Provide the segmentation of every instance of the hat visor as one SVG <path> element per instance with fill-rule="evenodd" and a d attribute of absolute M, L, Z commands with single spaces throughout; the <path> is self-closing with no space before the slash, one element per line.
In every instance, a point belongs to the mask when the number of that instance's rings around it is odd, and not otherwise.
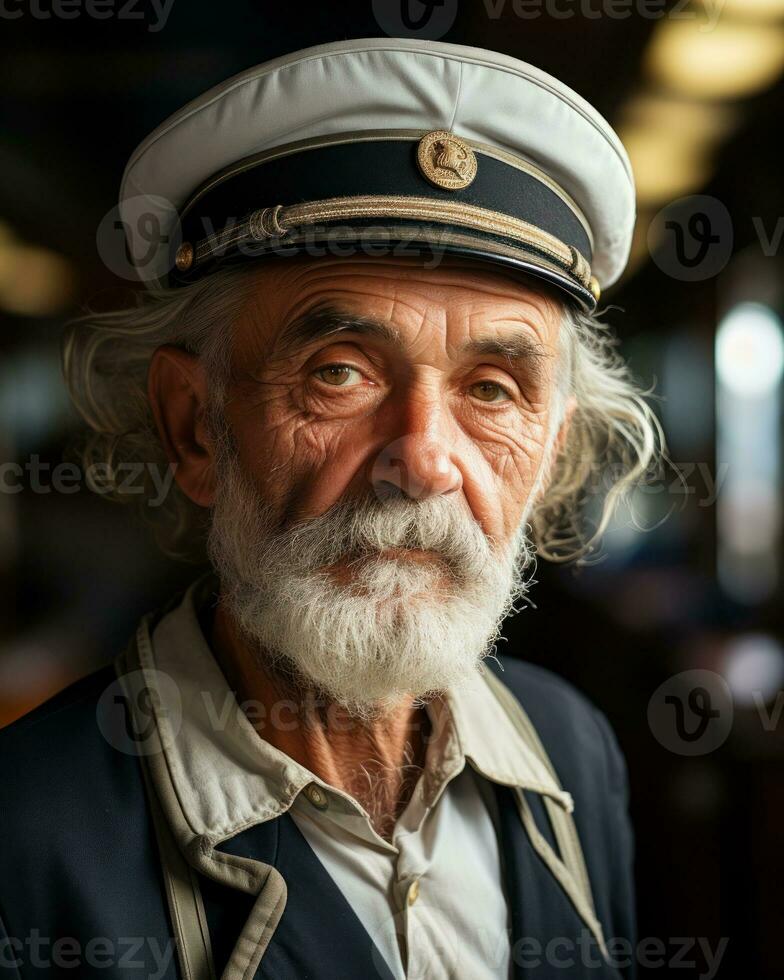
<path fill-rule="evenodd" d="M 205 264 L 216 268 L 241 261 L 273 256 L 285 258 L 299 256 L 353 258 L 364 256 L 371 258 L 392 257 L 397 258 L 416 257 L 428 268 L 436 268 L 444 256 L 462 256 L 541 280 L 556 288 L 585 312 L 593 313 L 598 301 L 592 292 L 560 264 L 549 256 L 515 242 L 487 235 L 472 235 L 441 227 L 408 224 L 404 226 L 347 227 L 337 225 L 301 233 L 288 234 L 283 238 L 244 244 L 240 251 L 232 251 L 214 257 Z M 200 263 L 199 276 L 211 270 Z M 178 276 L 179 282 L 187 282 L 192 276 Z"/>

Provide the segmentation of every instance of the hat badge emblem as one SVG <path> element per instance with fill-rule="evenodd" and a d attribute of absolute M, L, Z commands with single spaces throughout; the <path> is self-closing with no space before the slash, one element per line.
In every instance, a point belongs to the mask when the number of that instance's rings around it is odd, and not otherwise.
<path fill-rule="evenodd" d="M 436 187 L 449 190 L 460 190 L 470 185 L 477 173 L 477 160 L 474 151 L 465 141 L 446 131 L 432 131 L 421 138 L 417 150 L 417 160 L 419 168 L 425 178 Z"/>

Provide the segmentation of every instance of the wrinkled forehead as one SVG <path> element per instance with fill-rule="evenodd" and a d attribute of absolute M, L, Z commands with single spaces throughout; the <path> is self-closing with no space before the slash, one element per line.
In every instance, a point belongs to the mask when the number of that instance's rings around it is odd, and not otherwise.
<path fill-rule="evenodd" d="M 257 271 L 250 282 L 247 300 L 234 332 L 234 355 L 284 354 L 312 338 L 324 337 L 345 316 L 344 330 L 354 325 L 359 333 L 404 345 L 407 339 L 429 337 L 449 345 L 471 339 L 488 339 L 497 334 L 507 337 L 520 330 L 544 349 L 555 349 L 565 306 L 561 295 L 552 287 L 525 275 L 505 273 L 484 262 L 446 256 L 433 267 L 413 258 L 289 259 L 270 261 Z"/>

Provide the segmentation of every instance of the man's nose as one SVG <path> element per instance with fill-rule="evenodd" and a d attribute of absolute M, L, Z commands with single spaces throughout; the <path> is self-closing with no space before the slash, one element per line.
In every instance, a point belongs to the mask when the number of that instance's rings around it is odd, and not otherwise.
<path fill-rule="evenodd" d="M 461 472 L 454 462 L 447 446 L 431 434 L 419 433 L 405 435 L 396 439 L 380 451 L 372 466 L 370 477 L 374 489 L 381 497 L 393 488 L 404 493 L 408 498 L 419 500 L 450 493 L 461 488 L 462 484 Z"/>

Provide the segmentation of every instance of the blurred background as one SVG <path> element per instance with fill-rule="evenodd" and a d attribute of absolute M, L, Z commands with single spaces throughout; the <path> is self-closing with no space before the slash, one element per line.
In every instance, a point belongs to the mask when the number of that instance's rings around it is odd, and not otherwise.
<path fill-rule="evenodd" d="M 118 653 L 140 615 L 194 578 L 194 568 L 164 560 L 127 511 L 91 493 L 67 470 L 54 490 L 51 477 L 79 430 L 60 377 L 59 346 L 63 323 L 88 302 L 105 308 L 126 300 L 133 285 L 99 255 L 97 229 L 111 227 L 122 168 L 137 143 L 171 112 L 215 83 L 262 60 L 322 41 L 375 35 L 420 36 L 492 48 L 529 61 L 569 83 L 615 125 L 630 153 L 638 186 L 639 224 L 628 272 L 602 300 L 636 376 L 655 387 L 657 406 L 681 480 L 672 473 L 638 492 L 632 512 L 619 515 L 600 553 L 580 568 L 539 562 L 533 604 L 510 622 L 501 656 L 522 656 L 556 670 L 586 692 L 610 718 L 628 761 L 636 832 L 640 937 L 657 937 L 673 955 L 676 937 L 692 937 L 679 965 L 663 959 L 652 975 L 784 977 L 780 948 L 784 903 L 784 732 L 781 496 L 784 200 L 780 145 L 784 102 L 784 0 L 677 0 L 428 0 L 323 3 L 313 8 L 259 0 L 100 4 L 9 1 L 2 11 L 0 205 L 0 725 L 6 724 Z M 717 975 L 701 947 L 716 951 L 728 939 Z"/>

